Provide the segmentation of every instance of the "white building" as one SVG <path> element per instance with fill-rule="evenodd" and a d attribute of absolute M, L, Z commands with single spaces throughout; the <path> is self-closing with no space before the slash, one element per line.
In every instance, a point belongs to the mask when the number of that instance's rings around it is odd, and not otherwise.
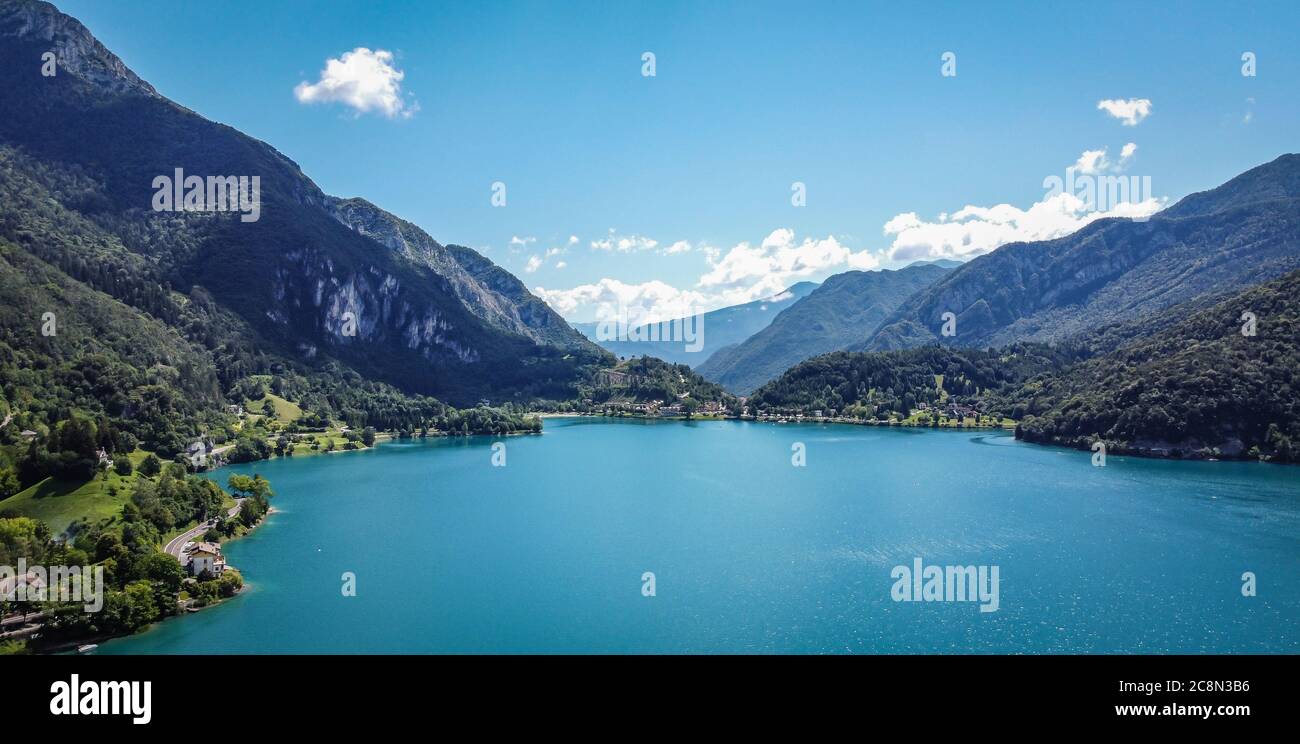
<path fill-rule="evenodd" d="M 199 542 L 190 549 L 188 566 L 191 575 L 198 576 L 206 572 L 213 577 L 220 576 L 226 566 L 225 560 L 217 543 Z"/>

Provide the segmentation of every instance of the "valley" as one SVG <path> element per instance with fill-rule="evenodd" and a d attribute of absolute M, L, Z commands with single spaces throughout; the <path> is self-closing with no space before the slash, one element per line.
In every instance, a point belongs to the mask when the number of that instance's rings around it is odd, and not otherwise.
<path fill-rule="evenodd" d="M 672 242 L 619 232 L 531 234 L 502 216 L 495 250 L 463 235 L 482 210 L 505 207 L 504 189 L 478 208 L 446 195 L 448 221 L 405 219 L 362 196 L 332 196 L 284 152 L 334 152 L 297 140 L 285 151 L 164 96 L 75 19 L 45 2 L 0 0 L 0 567 L 23 560 L 103 567 L 108 589 L 102 615 L 51 606 L 36 620 L 4 600 L 0 654 L 52 651 L 112 637 L 103 652 L 319 652 L 344 634 L 370 652 L 938 652 L 967 647 L 987 653 L 1295 652 L 1297 593 L 1285 586 L 1268 612 L 1173 601 L 1240 574 L 1239 555 L 1281 573 L 1296 554 L 1294 465 L 1300 462 L 1300 154 L 1271 151 L 1266 163 L 1232 152 L 1233 176 L 1140 218 L 1083 216 L 1075 228 L 972 248 L 973 234 L 931 253 L 909 243 L 854 249 L 857 215 L 801 243 L 785 227 L 726 251 L 700 238 Z M 908 566 L 921 550 L 963 552 L 1017 585 L 978 613 L 916 616 L 887 603 L 889 566 Z M 627 260 L 704 266 L 694 284 L 612 279 Z M 250 574 L 186 574 L 185 543 L 212 550 L 247 534 L 229 552 Z M 1122 176 L 1103 150 L 1091 152 L 1099 182 L 1152 194 L 1150 177 Z M 651 570 L 676 616 L 646 612 L 629 580 Z M 375 593 L 339 605 L 338 576 L 359 566 Z M 1147 591 L 1129 567 L 1147 559 L 1172 576 L 1169 594 Z M 956 234 L 964 226 L 946 211 L 932 222 L 900 208 L 898 224 Z M 570 322 L 578 305 L 615 304 L 615 321 Z M 445 155 L 468 145 L 441 135 L 417 141 Z M 678 177 L 652 170 L 630 179 L 647 189 Z M 573 279 L 566 290 L 543 290 L 537 271 Z M 706 301 L 684 319 L 649 311 Z M 320 184 L 354 183 L 316 161 Z M 1215 554 L 1181 555 L 1201 540 L 1221 543 Z M 220 604 L 179 629 L 173 615 Z M 405 122 L 401 96 L 387 101 L 393 125 Z M 452 171 L 421 173 L 428 180 L 469 178 Z M 541 117 L 537 132 L 571 131 Z M 58 60 L 58 75 L 41 72 L 47 54 Z M 663 220 L 702 220 L 688 208 Z M 864 575 L 885 589 L 863 594 Z M 547 183 L 530 196 L 547 205 Z"/>

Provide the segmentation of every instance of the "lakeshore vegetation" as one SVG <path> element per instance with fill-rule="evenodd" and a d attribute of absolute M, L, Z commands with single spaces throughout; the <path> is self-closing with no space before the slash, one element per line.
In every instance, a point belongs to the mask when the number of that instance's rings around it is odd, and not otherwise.
<path fill-rule="evenodd" d="M 936 426 L 947 421 L 986 420 L 1014 425 L 1018 437 L 1027 441 L 1086 449 L 1101 441 L 1113 452 L 1163 457 L 1258 459 L 1286 463 L 1300 462 L 1300 410 L 1297 402 L 1295 374 L 1300 367 L 1300 342 L 1293 331 L 1300 319 L 1300 274 L 1299 270 L 1221 301 L 1176 307 L 1157 316 L 1106 327 L 1060 344 L 1018 343 L 991 349 L 934 346 L 887 352 L 837 352 L 803 362 L 754 392 L 746 402 L 752 413 L 780 416 L 809 416 Z"/>
<path fill-rule="evenodd" d="M 230 475 L 227 493 L 211 480 L 188 473 L 180 463 L 168 463 L 153 471 L 147 458 L 115 485 L 118 511 L 93 520 L 78 520 L 61 540 L 42 519 L 17 514 L 11 509 L 0 509 L 0 565 L 17 566 L 20 560 L 31 566 L 87 566 L 102 569 L 104 578 L 103 605 L 99 612 L 85 613 L 82 602 L 0 599 L 0 617 L 16 618 L 8 639 L 0 639 L 0 654 L 55 650 L 86 641 L 127 634 L 190 608 L 202 607 L 237 594 L 243 586 L 242 576 L 232 568 L 218 576 L 189 577 L 176 557 L 159 549 L 165 540 L 201 523 L 213 524 L 202 538 L 216 542 L 243 534 L 265 518 L 273 493 L 268 482 L 259 476 Z M 33 635 L 12 632 L 24 626 L 39 631 Z M 236 497 L 241 500 L 238 511 L 227 517 Z"/>

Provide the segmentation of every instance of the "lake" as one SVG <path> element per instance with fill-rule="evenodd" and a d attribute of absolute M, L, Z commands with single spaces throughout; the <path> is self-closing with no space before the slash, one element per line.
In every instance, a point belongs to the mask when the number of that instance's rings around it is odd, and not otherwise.
<path fill-rule="evenodd" d="M 159 624 L 143 634 L 106 643 L 96 653 L 423 652 L 1165 653 L 1300 652 L 1300 468 L 1253 463 L 1160 461 L 1110 456 L 1104 468 L 1092 467 L 1090 453 L 1018 443 L 1006 433 L 723 421 L 680 422 L 568 418 L 547 420 L 544 435 L 504 438 L 506 465 L 494 467 L 492 438 L 392 441 L 367 451 L 275 460 L 222 468 L 213 477 L 259 472 L 272 482 L 277 513 L 252 534 L 225 547 L 229 562 L 241 569 L 251 588 L 223 605 Z M 911 566 L 917 557 L 926 565 L 998 567 L 999 608 L 983 613 L 976 602 L 899 602 L 892 599 L 895 566 Z M 1254 573 L 1256 597 L 1242 596 L 1244 572 Z M 356 596 L 343 596 L 343 573 L 355 574 Z M 807 466 L 791 465 L 794 443 L 802 443 Z M 654 595 L 643 595 L 645 572 L 654 573 Z"/>

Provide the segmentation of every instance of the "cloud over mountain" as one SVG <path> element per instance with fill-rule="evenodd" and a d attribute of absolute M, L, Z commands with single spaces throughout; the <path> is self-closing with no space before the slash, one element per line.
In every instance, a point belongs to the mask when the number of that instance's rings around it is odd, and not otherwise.
<path fill-rule="evenodd" d="M 989 207 L 968 205 L 950 214 L 942 214 L 933 220 L 922 219 L 915 211 L 898 214 L 884 225 L 884 234 L 894 236 L 887 253 L 889 258 L 898 261 L 941 258 L 964 259 L 987 253 L 1005 244 L 1050 239 L 1067 235 L 1098 219 L 1113 217 L 1146 218 L 1164 207 L 1168 200 L 1149 194 L 1129 193 L 1130 199 L 1098 209 L 1078 192 L 1067 188 L 1062 191 L 1050 191 L 1039 201 L 1024 209 L 1005 203 Z M 1084 151 L 1069 170 L 1074 173 L 1079 186 L 1090 180 L 1095 186 L 1102 176 L 1112 179 L 1130 163 L 1137 150 L 1137 144 L 1129 142 L 1122 147 L 1119 161 L 1110 161 L 1106 148 Z"/>
<path fill-rule="evenodd" d="M 758 243 L 740 242 L 725 252 L 705 245 L 699 245 L 709 268 L 696 282 L 694 289 L 681 290 L 659 280 L 630 284 L 610 278 L 564 290 L 536 287 L 534 291 L 562 315 L 570 316 L 581 309 L 594 305 L 597 317 L 620 305 L 642 308 L 648 322 L 744 303 L 776 295 L 799 281 L 832 272 L 852 269 L 867 270 L 879 267 L 880 259 L 868 250 L 854 252 L 833 236 L 797 239 L 793 230 L 779 227 Z M 653 249 L 661 244 L 657 241 L 639 236 L 621 237 L 612 235 L 591 244 L 594 249 L 624 252 Z M 660 249 L 666 256 L 691 252 L 693 247 L 688 241 L 678 241 Z"/>

